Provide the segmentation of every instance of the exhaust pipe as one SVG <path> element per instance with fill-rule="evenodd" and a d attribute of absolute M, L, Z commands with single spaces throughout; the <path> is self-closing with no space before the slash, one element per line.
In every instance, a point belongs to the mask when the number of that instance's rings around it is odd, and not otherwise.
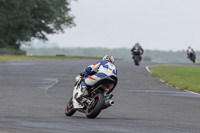
<path fill-rule="evenodd" d="M 113 105 L 114 105 L 114 101 L 110 99 L 109 99 L 105 101 L 105 104 L 103 109 L 105 109 Z"/>

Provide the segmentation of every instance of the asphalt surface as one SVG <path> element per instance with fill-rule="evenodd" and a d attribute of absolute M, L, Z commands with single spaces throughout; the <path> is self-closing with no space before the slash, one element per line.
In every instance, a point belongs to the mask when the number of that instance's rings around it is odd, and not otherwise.
<path fill-rule="evenodd" d="M 71 117 L 67 117 L 64 113 L 66 104 L 72 94 L 75 76 L 84 69 L 87 65 L 92 64 L 95 60 L 88 60 L 69 59 L 65 60 L 47 60 L 25 61 L 0 61 L 0 133 L 81 133 L 144 133 L 200 133 L 200 95 L 195 94 L 176 89 L 164 84 L 150 74 L 145 67 L 148 65 L 157 65 L 154 63 L 142 62 L 140 66 L 134 66 L 133 62 L 116 61 L 116 65 L 118 69 L 118 73 L 119 81 L 117 86 L 114 91 L 114 98 L 115 102 L 114 106 L 102 111 L 100 115 L 95 119 L 87 119 L 83 113 L 77 112 Z"/>

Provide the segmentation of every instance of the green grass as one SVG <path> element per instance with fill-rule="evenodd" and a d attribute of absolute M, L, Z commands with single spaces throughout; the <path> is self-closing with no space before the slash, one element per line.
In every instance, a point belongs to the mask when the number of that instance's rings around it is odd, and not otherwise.
<path fill-rule="evenodd" d="M 161 79 L 166 83 L 171 85 L 180 89 L 188 90 L 200 93 L 200 67 L 184 66 L 152 66 L 154 67 L 150 67 L 150 69 L 152 73 L 152 75 Z"/>
<path fill-rule="evenodd" d="M 0 60 L 4 61 L 9 60 L 32 60 L 43 59 L 41 60 L 46 59 L 97 59 L 99 60 L 103 58 L 95 57 L 89 57 L 75 56 L 19 56 L 5 55 L 0 55 Z"/>

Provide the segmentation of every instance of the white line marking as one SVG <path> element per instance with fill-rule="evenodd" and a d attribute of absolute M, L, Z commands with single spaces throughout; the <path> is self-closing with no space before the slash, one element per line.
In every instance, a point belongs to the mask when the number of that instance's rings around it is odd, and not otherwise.
<path fill-rule="evenodd" d="M 149 68 L 149 66 L 146 66 L 146 70 L 151 74 L 152 74 Z"/>
<path fill-rule="evenodd" d="M 198 95 L 200 96 L 200 94 L 198 93 L 186 90 L 183 91 L 185 91 L 193 94 Z"/>

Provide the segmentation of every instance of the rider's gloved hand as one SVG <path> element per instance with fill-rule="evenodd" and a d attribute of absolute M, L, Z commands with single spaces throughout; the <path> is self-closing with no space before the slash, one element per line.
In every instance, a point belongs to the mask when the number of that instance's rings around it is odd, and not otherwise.
<path fill-rule="evenodd" d="M 80 76 L 85 77 L 88 75 L 87 72 L 83 71 L 85 72 L 80 73 Z"/>

